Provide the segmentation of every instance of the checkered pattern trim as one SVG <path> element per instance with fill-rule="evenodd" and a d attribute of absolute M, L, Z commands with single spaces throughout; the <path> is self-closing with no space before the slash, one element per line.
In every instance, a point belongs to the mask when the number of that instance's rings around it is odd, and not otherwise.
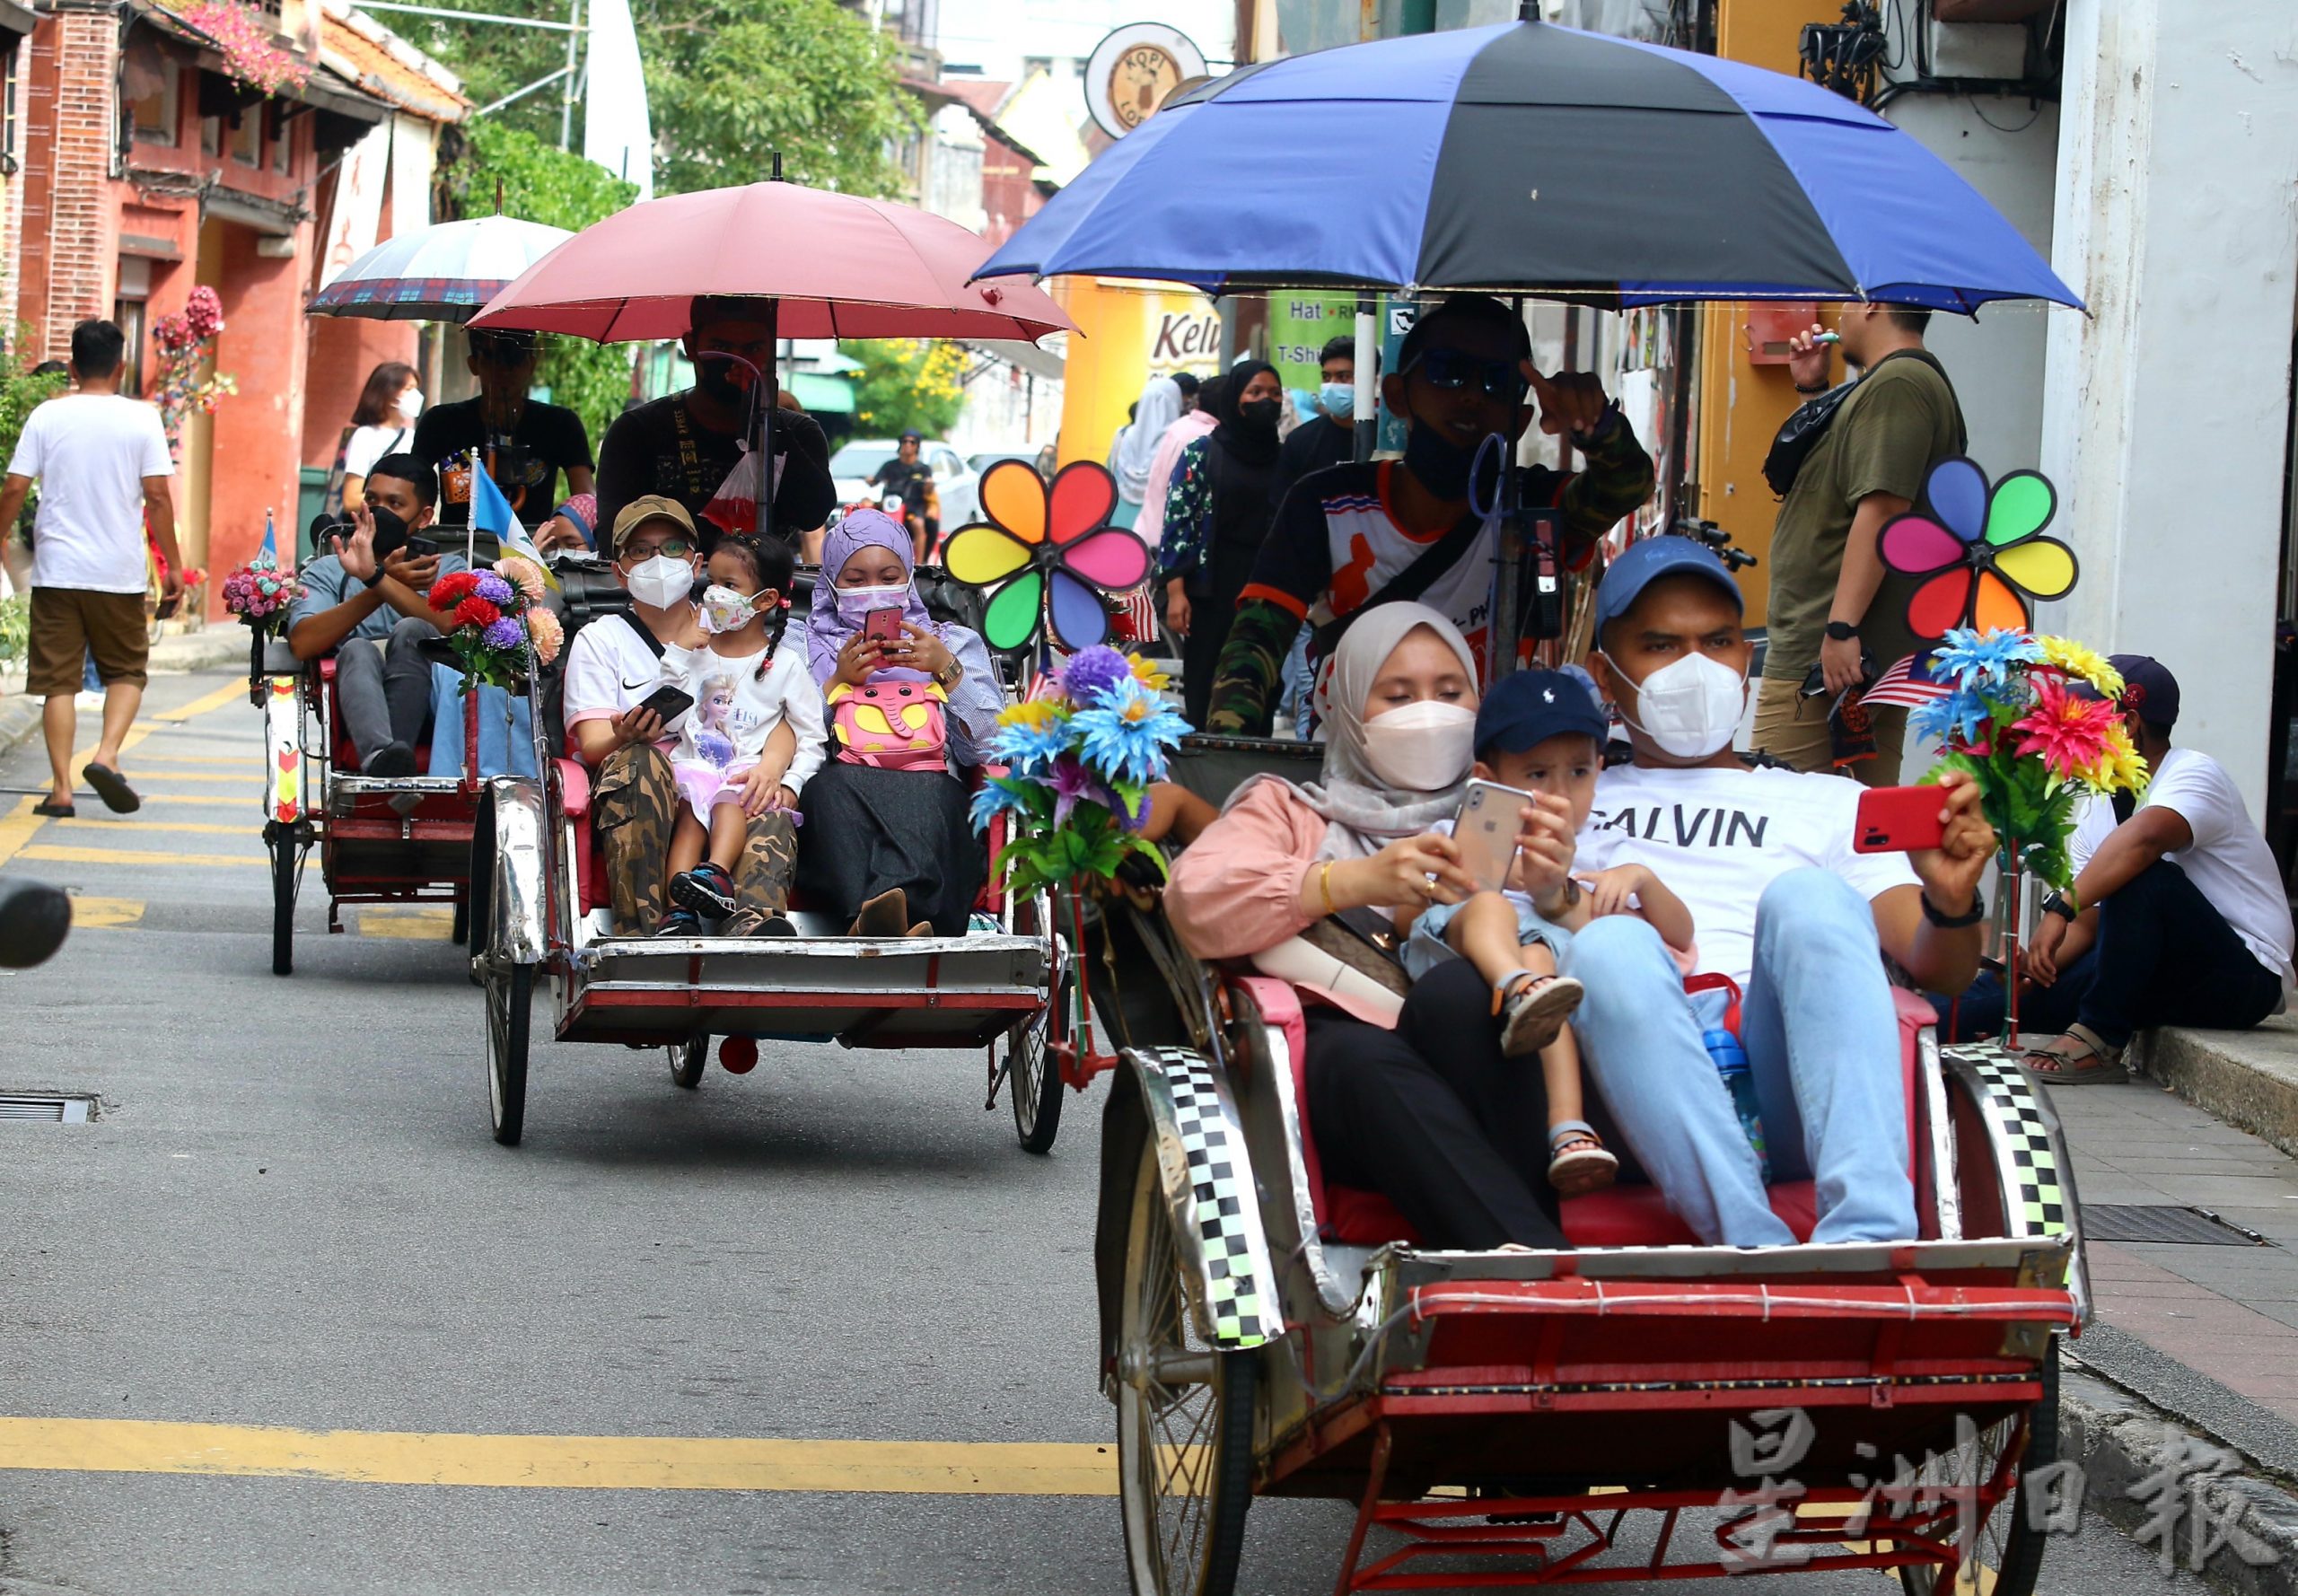
<path fill-rule="evenodd" d="M 2061 1179 L 2057 1152 L 2035 1091 L 2011 1055 L 1996 1043 L 1958 1044 L 1944 1050 L 1946 1056 L 1966 1064 L 1986 1088 L 1979 1103 L 1997 1139 L 2010 1157 L 2016 1221 L 2027 1236 L 2055 1237 L 2069 1230 L 2070 1207 Z"/>
<path fill-rule="evenodd" d="M 507 280 L 435 277 L 428 278 L 397 278 L 339 279 L 314 295 L 311 303 L 315 309 L 364 304 L 431 303 L 445 306 L 484 306 L 507 285 Z"/>
<path fill-rule="evenodd" d="M 1215 1342 L 1225 1350 L 1240 1350 L 1265 1345 L 1281 1327 L 1274 1311 L 1273 1282 L 1263 1279 L 1255 1255 L 1261 1252 L 1257 1203 L 1240 1133 L 1224 1110 L 1209 1064 L 1187 1049 L 1161 1048 L 1150 1050 L 1170 1089 L 1179 1138 L 1186 1153 L 1192 1188 L 1193 1214 L 1205 1265 L 1206 1304 Z"/>

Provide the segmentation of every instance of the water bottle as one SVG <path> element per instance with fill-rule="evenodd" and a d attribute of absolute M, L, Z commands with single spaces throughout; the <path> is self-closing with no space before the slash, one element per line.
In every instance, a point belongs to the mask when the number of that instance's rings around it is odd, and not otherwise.
<path fill-rule="evenodd" d="M 1740 1040 L 1732 1031 L 1720 1026 L 1704 1030 L 1703 1041 L 1730 1095 L 1743 1133 L 1757 1155 L 1763 1180 L 1768 1185 L 1771 1176 L 1766 1141 L 1748 1057 Z"/>

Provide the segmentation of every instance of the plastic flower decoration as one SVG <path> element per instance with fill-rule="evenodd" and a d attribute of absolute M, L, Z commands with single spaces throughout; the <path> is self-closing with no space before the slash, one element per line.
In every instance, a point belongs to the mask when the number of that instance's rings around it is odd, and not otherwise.
<path fill-rule="evenodd" d="M 1021 649 L 1048 629 L 1062 647 L 1076 652 L 1104 643 L 1109 633 L 1109 596 L 1138 586 L 1150 574 L 1151 554 L 1139 536 L 1107 524 L 1117 501 L 1116 484 L 1104 466 L 1079 460 L 1062 469 L 1048 487 L 1028 462 L 1006 460 L 990 467 L 978 486 L 983 517 L 952 534 L 944 549 L 945 566 L 957 582 L 996 591 L 988 601 L 982 633 L 993 650 Z"/>
<path fill-rule="evenodd" d="M 1969 690 L 2009 688 L 2016 669 L 2043 661 L 2047 657 L 2036 641 L 2022 631 L 1991 630 L 1984 635 L 1965 628 L 1950 628 L 1932 653 L 1933 676 L 1952 681 L 1960 688 Z"/>
<path fill-rule="evenodd" d="M 511 574 L 485 570 L 455 572 L 436 581 L 426 596 L 447 647 L 462 662 L 464 692 L 485 683 L 513 689 L 523 688 L 530 674 L 556 657 L 565 636 L 557 617 L 531 601 L 514 569 Z"/>
<path fill-rule="evenodd" d="M 2024 717 L 2011 723 L 2010 731 L 2024 734 L 2017 752 L 2039 756 L 2054 776 L 2064 782 L 2083 781 L 2108 756 L 2107 733 L 2118 719 L 2115 706 L 2105 699 L 2076 697 L 2067 690 L 2064 676 L 2039 672 L 2033 680 L 2035 705 Z"/>
<path fill-rule="evenodd" d="M 1936 740 L 1944 745 L 1981 746 L 1992 725 L 1992 707 L 1982 695 L 1969 688 L 1957 688 L 1942 697 L 1932 698 L 1914 708 L 1908 723 L 1917 736 Z"/>
<path fill-rule="evenodd" d="M 1148 858 L 1162 873 L 1162 855 L 1137 834 L 1145 812 L 1148 785 L 1166 775 L 1168 751 L 1188 730 L 1186 723 L 1142 683 L 1140 662 L 1104 647 L 1082 650 L 1036 696 L 1009 706 L 1002 714 L 989 752 L 1007 766 L 1006 774 L 991 776 L 975 795 L 971 813 L 976 828 L 987 831 L 1001 822 L 1005 833 L 994 866 L 1010 892 L 1024 896 L 1085 879 L 1110 877 L 1130 855 Z"/>
<path fill-rule="evenodd" d="M 2074 557 L 2065 543 L 2041 535 L 2057 511 L 2056 493 L 2049 481 L 2036 470 L 2016 470 L 1991 487 L 1984 471 L 1974 461 L 1958 455 L 1938 462 L 1928 474 L 1919 508 L 1885 523 L 1878 544 L 1884 565 L 1900 574 L 1925 578 L 1908 602 L 1907 621 L 1916 636 L 1935 639 L 1955 627 L 2024 632 L 2029 623 L 2029 600 L 2057 600 L 2073 589 L 2079 574 Z"/>
<path fill-rule="evenodd" d="M 2044 661 L 2068 677 L 2080 679 L 2109 699 L 2118 698 L 2126 687 L 2122 677 L 2106 659 L 2086 646 L 2062 637 L 2037 635 L 2033 640 L 2041 652 Z"/>

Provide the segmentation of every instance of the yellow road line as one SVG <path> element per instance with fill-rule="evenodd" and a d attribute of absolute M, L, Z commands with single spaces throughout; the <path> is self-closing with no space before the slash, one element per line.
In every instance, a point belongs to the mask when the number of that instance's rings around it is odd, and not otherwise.
<path fill-rule="evenodd" d="M 117 831 L 192 833 L 261 837 L 261 825 L 252 823 L 232 824 L 208 822 L 165 821 L 82 816 L 60 819 L 55 822 L 58 827 Z"/>
<path fill-rule="evenodd" d="M 236 774 L 203 773 L 171 768 L 157 774 L 168 781 L 198 784 L 230 784 L 246 788 L 259 786 L 264 777 L 264 767 L 258 761 L 252 759 L 238 767 Z M 134 785 L 134 774 L 129 772 L 130 785 Z"/>
<path fill-rule="evenodd" d="M 417 940 L 450 940 L 452 934 L 453 909 L 448 907 L 367 908 L 358 916 L 358 932 L 362 936 Z"/>
<path fill-rule="evenodd" d="M 242 681 L 223 687 L 187 705 L 156 714 L 152 719 L 163 723 L 181 723 L 235 702 L 248 704 L 250 688 Z"/>
<path fill-rule="evenodd" d="M 235 866 L 269 867 L 268 856 L 260 854 L 250 855 L 197 853 L 181 853 L 39 845 L 17 849 L 18 856 L 44 861 L 142 867 L 157 865 Z"/>
<path fill-rule="evenodd" d="M 147 906 L 143 901 L 79 894 L 72 893 L 72 922 L 74 929 L 123 928 L 142 922 Z"/>
<path fill-rule="evenodd" d="M 46 819 L 32 812 L 40 798 L 28 795 L 20 798 L 12 811 L 0 819 L 0 863 L 4 863 L 22 850 L 34 832 L 45 822 Z"/>
<path fill-rule="evenodd" d="M 251 746 L 247 759 L 217 759 L 211 756 L 174 754 L 155 751 L 146 752 L 142 762 L 178 766 L 197 766 L 220 770 L 237 770 L 244 773 L 251 771 L 259 775 L 264 767 L 260 749 Z M 178 773 L 171 769 L 168 774 L 173 777 Z"/>
<path fill-rule="evenodd" d="M 0 1469 L 282 1477 L 383 1484 L 574 1488 L 1106 1496 L 1117 1492 L 1114 1448 L 1095 1444 L 895 1442 L 618 1436 L 567 1436 L 339 1431 L 113 1419 L 0 1417 Z"/>

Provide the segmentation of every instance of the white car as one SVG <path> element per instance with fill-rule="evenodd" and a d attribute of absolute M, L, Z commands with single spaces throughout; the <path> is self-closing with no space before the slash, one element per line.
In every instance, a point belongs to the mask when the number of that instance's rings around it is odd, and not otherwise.
<path fill-rule="evenodd" d="M 940 505 L 940 522 L 944 534 L 975 519 L 978 499 L 978 475 L 948 443 L 929 438 L 921 443 L 920 458 L 931 470 Z M 881 491 L 869 486 L 867 479 L 899 453 L 899 441 L 885 439 L 855 439 L 839 445 L 828 462 L 840 506 L 882 497 Z"/>

